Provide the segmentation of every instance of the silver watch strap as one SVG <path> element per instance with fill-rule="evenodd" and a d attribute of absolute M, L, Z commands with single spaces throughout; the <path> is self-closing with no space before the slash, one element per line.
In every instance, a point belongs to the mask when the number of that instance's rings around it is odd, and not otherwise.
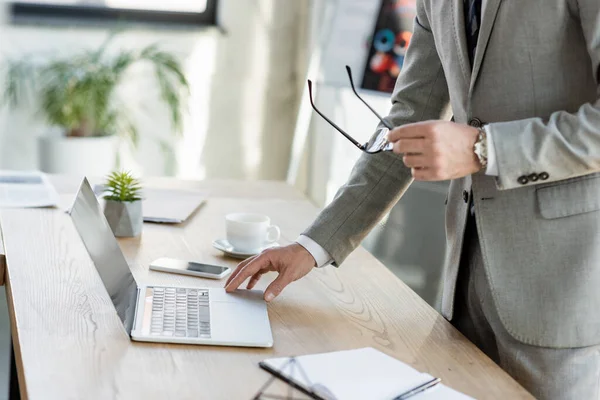
<path fill-rule="evenodd" d="M 486 169 L 488 162 L 487 134 L 486 130 L 482 127 L 478 128 L 479 134 L 474 146 L 474 152 L 478 159 L 481 165 L 482 169 Z"/>

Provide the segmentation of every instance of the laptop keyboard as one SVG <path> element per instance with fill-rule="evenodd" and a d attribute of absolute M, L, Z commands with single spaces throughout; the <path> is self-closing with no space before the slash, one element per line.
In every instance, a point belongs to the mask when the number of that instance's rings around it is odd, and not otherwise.
<path fill-rule="evenodd" d="M 211 338 L 210 321 L 209 296 L 208 290 L 202 289 L 171 288 L 169 287 L 153 287 L 153 296 L 151 326 L 150 334 L 154 335 L 176 337 Z"/>

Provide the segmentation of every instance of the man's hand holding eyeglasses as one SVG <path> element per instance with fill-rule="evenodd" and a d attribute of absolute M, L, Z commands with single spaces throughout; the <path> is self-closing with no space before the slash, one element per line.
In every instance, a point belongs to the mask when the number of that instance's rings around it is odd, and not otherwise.
<path fill-rule="evenodd" d="M 478 172 L 482 167 L 474 151 L 474 146 L 479 134 L 479 130 L 467 125 L 444 121 L 427 121 L 402 126 L 394 129 L 388 134 L 388 140 L 394 143 L 394 153 L 403 155 L 403 161 L 407 167 L 411 168 L 414 179 L 422 181 L 439 181 L 460 178 Z"/>
<path fill-rule="evenodd" d="M 266 288 L 264 297 L 267 302 L 272 300 L 281 293 L 284 288 L 291 283 L 303 277 L 311 271 L 315 265 L 315 260 L 311 254 L 302 246 L 297 243 L 278 248 L 265 250 L 257 256 L 248 259 L 240 263 L 230 276 L 225 285 L 226 292 L 234 292 L 246 279 L 250 278 L 246 289 L 252 289 L 260 279 L 263 274 L 271 271 L 275 271 L 279 274 L 274 281 Z"/>

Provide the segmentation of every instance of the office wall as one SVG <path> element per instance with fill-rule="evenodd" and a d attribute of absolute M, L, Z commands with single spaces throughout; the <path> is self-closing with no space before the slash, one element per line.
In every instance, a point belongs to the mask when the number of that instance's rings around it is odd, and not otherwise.
<path fill-rule="evenodd" d="M 184 178 L 283 179 L 286 172 L 296 113 L 300 80 L 306 59 L 307 24 L 311 2 L 307 0 L 290 2 L 277 0 L 220 0 L 219 21 L 227 33 L 223 34 L 214 29 L 174 30 L 127 27 L 115 43 L 116 47 L 131 48 L 157 42 L 165 49 L 175 52 L 184 64 L 192 86 L 189 110 L 182 139 L 173 142 L 177 157 L 175 165 L 168 165 L 156 138 L 171 138 L 167 114 L 155 101 L 147 100 L 157 93 L 155 85 L 139 77 L 151 73 L 143 68 L 133 72 L 122 91 L 131 104 L 139 101 L 145 111 L 134 115 L 139 124 L 142 140 L 134 158 L 124 155 L 125 166 L 147 175 L 175 174 Z M 32 26 L 4 25 L 0 41 L 3 56 L 18 58 L 32 54 L 40 54 L 69 56 L 84 48 L 97 47 L 105 38 L 109 29 L 87 27 Z M 0 115 L 0 168 L 28 169 L 37 167 L 37 137 L 46 131 L 47 127 L 32 105 L 16 111 L 1 110 Z"/>

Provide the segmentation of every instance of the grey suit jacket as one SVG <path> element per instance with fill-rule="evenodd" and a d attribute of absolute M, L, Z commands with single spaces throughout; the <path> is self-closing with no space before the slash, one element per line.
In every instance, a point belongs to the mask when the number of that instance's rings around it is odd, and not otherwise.
<path fill-rule="evenodd" d="M 556 348 L 586 346 L 600 343 L 600 144 L 600 94 L 597 72 L 600 67 L 600 0 L 490 0 L 484 13 L 473 69 L 470 68 L 464 31 L 463 0 L 417 0 L 417 15 L 413 36 L 402 72 L 396 84 L 389 118 L 395 126 L 425 120 L 440 119 L 449 104 L 457 122 L 475 125 L 480 121 L 487 123 L 495 144 L 499 171 L 498 178 L 478 174 L 453 181 L 449 190 L 446 215 L 447 247 L 442 313 L 448 319 L 452 318 L 455 287 L 468 207 L 462 192 L 472 190 L 485 268 L 497 310 L 506 329 L 515 338 L 525 343 Z M 304 234 L 321 244 L 339 265 L 399 199 L 412 182 L 411 175 L 398 155 L 384 153 L 361 156 L 347 182 Z"/>

